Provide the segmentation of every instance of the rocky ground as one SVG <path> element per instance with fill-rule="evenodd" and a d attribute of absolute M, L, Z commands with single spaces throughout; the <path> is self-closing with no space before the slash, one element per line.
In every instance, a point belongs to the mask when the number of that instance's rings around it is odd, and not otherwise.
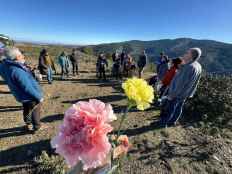
<path fill-rule="evenodd" d="M 94 69 L 88 71 L 93 65 L 83 63 L 81 67 L 81 74 L 76 78 L 70 78 L 64 81 L 59 80 L 59 76 L 56 76 L 53 85 L 49 85 L 45 82 L 41 82 L 45 95 L 45 101 L 43 105 L 41 120 L 48 128 L 40 131 L 35 134 L 26 134 L 23 130 L 22 109 L 20 104 L 16 102 L 2 81 L 0 81 L 0 173 L 5 174 L 9 173 L 14 174 L 35 173 L 33 169 L 35 167 L 33 162 L 35 157 L 38 157 L 43 150 L 50 154 L 54 153 L 50 146 L 50 140 L 56 133 L 57 129 L 63 118 L 64 111 L 74 103 L 81 100 L 87 100 L 92 98 L 96 98 L 113 105 L 115 111 L 119 118 L 126 103 L 126 99 L 121 90 L 121 84 L 117 81 L 110 79 L 106 81 L 96 80 Z M 175 127 L 164 129 L 157 129 L 154 123 L 158 119 L 159 109 L 154 107 L 144 112 L 139 112 L 133 109 L 129 114 L 123 127 L 124 132 L 128 135 L 133 146 L 124 162 L 122 169 L 122 174 L 150 174 L 159 173 L 163 174 L 168 173 L 186 174 L 203 173 L 228 173 L 232 173 L 232 140 L 228 137 L 222 137 L 219 133 L 212 136 L 207 134 L 200 128 L 194 125 L 189 124 L 179 125 Z M 114 127 L 117 128 L 118 122 L 114 122 Z"/>

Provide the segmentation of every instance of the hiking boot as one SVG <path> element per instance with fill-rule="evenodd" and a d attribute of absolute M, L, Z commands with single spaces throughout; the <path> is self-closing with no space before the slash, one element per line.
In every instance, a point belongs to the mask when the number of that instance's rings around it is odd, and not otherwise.
<path fill-rule="evenodd" d="M 30 124 L 25 124 L 27 125 L 23 126 L 23 131 L 28 132 L 30 132 L 31 131 Z"/>

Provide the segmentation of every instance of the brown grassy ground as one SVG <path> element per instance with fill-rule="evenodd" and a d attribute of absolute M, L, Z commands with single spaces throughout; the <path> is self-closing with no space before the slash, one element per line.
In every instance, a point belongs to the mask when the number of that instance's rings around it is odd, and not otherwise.
<path fill-rule="evenodd" d="M 49 85 L 43 82 L 42 85 L 45 95 L 45 101 L 43 105 L 41 121 L 49 128 L 40 131 L 34 135 L 29 134 L 25 134 L 22 130 L 23 123 L 21 106 L 12 96 L 8 91 L 6 86 L 0 80 L 0 151 L 0 173 L 17 173 L 21 174 L 26 173 L 31 173 L 30 166 L 31 168 L 33 158 L 39 156 L 43 150 L 47 151 L 50 155 L 53 151 L 50 146 L 50 140 L 55 134 L 59 125 L 63 118 L 64 111 L 74 103 L 81 100 L 87 100 L 91 98 L 96 98 L 113 105 L 115 111 L 120 119 L 120 113 L 126 103 L 126 99 L 121 90 L 119 81 L 109 80 L 105 82 L 96 80 L 94 71 L 94 65 L 82 63 L 81 68 L 81 75 L 76 78 L 71 78 L 61 82 L 57 76 L 53 85 Z M 215 137 L 207 136 L 199 129 L 192 126 L 185 127 L 181 126 L 165 129 L 157 129 L 152 123 L 158 118 L 159 110 L 156 108 L 152 108 L 145 112 L 139 112 L 135 110 L 131 111 L 123 127 L 133 145 L 128 157 L 125 161 L 121 173 L 136 174 L 173 173 L 178 173 L 182 174 L 189 173 L 232 173 L 232 151 L 230 139 L 224 139 L 219 136 Z M 117 128 L 118 122 L 115 122 L 113 127 Z"/>

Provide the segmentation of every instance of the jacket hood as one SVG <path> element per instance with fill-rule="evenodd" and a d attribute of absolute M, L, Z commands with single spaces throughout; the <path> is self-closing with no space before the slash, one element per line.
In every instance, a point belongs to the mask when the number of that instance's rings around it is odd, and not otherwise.
<path fill-rule="evenodd" d="M 3 60 L 3 63 L 10 66 L 15 66 L 25 70 L 26 71 L 27 71 L 23 65 L 24 64 L 22 64 L 18 62 L 13 61 L 12 59 L 7 58 Z"/>

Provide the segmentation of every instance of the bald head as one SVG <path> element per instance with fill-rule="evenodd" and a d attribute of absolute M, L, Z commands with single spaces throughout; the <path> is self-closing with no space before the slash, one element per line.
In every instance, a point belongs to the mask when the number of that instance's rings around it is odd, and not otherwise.
<path fill-rule="evenodd" d="M 194 61 L 199 59 L 201 57 L 202 53 L 201 49 L 199 48 L 191 48 L 190 50 L 192 54 L 192 58 Z"/>

